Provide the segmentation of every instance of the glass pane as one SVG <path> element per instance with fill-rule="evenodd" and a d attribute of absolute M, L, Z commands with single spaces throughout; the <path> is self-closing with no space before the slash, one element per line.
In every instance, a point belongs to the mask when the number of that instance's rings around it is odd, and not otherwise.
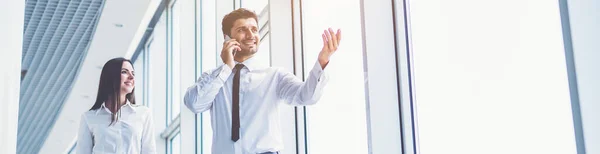
<path fill-rule="evenodd" d="M 319 53 L 323 46 L 321 35 L 326 28 L 342 28 L 343 38 L 338 50 L 325 70 L 328 74 L 330 78 L 328 83 L 320 100 L 317 104 L 307 107 L 307 129 L 308 153 L 316 154 L 323 153 L 368 153 L 366 114 L 364 82 L 363 63 L 360 9 L 360 0 L 323 0 L 321 1 L 303 1 L 303 14 L 304 18 L 303 22 L 304 30 L 303 38 L 304 48 L 304 66 L 305 76 L 308 76 L 308 74 L 315 64 Z M 331 10 L 331 6 L 336 6 L 335 11 Z"/>
<path fill-rule="evenodd" d="M 491 1 L 461 0 L 447 1 L 443 0 L 410 0 L 410 7 L 414 68 L 418 129 L 418 140 L 421 154 L 451 153 L 472 154 L 506 154 L 557 153 L 564 154 L 575 153 L 575 145 L 564 54 L 558 3 L 554 1 L 520 0 Z"/>
<path fill-rule="evenodd" d="M 145 53 L 148 58 L 147 75 L 148 84 L 146 89 L 148 93 L 146 101 L 153 109 L 155 122 L 154 122 L 156 126 L 165 126 L 171 119 L 167 119 L 168 115 L 166 108 L 168 102 L 167 99 L 167 90 L 168 88 L 166 84 L 167 71 L 167 65 L 165 65 L 167 62 L 166 50 L 167 46 L 166 19 L 166 13 L 163 12 L 161 16 L 159 21 L 157 22 L 153 32 L 151 41 L 147 45 L 149 50 Z M 156 132 L 160 132 L 162 130 L 157 129 Z"/>
<path fill-rule="evenodd" d="M 147 98 L 150 98 L 150 70 L 149 72 L 150 64 L 150 53 L 152 50 L 151 45 L 153 41 L 153 40 L 152 36 L 147 43 L 145 48 L 144 55 L 143 59 L 144 59 L 143 71 L 143 75 L 145 83 L 144 82 L 145 88 L 143 89 L 144 91 L 144 96 L 143 101 L 144 99 L 144 103 L 147 107 L 151 107 L 151 104 L 149 99 Z"/>
<path fill-rule="evenodd" d="M 167 92 L 166 93 L 167 97 L 166 101 L 167 119 L 167 124 L 170 124 L 173 118 L 174 118 L 173 114 L 172 103 L 174 99 L 173 96 L 173 50 L 173 38 L 173 11 L 171 7 L 170 7 L 164 11 L 167 17 L 166 22 L 166 33 L 167 33 L 165 38 L 167 43 L 166 53 L 166 57 L 165 57 L 167 61 L 166 66 L 167 79 L 166 82 L 167 87 L 166 88 Z"/>
<path fill-rule="evenodd" d="M 217 20 L 216 17 L 216 1 L 212 0 L 202 0 L 200 7 L 199 14 L 198 16 L 200 17 L 199 23 L 201 38 L 197 43 L 200 44 L 198 52 L 196 58 L 200 59 L 197 66 L 196 75 L 197 79 L 203 72 L 216 68 L 217 64 L 223 64 L 219 56 L 221 50 L 216 48 L 218 43 L 216 41 L 218 37 L 223 37 L 221 31 L 216 28 L 217 24 L 221 24 L 221 19 Z M 211 119 L 210 112 L 204 112 L 197 115 L 197 133 L 198 153 L 209 154 L 211 153 L 212 143 L 212 136 Z"/>
<path fill-rule="evenodd" d="M 180 10 L 178 8 L 180 3 L 174 3 L 171 9 L 171 33 L 172 33 L 171 38 L 172 59 L 171 63 L 172 67 L 171 68 L 172 78 L 171 85 L 172 83 L 171 108 L 171 120 L 175 119 L 180 112 L 181 111 L 180 104 L 182 100 L 181 87 L 181 72 L 180 68 L 181 68 L 180 64 L 181 60 L 180 52 L 180 40 L 179 42 L 180 37 L 179 14 Z"/>
<path fill-rule="evenodd" d="M 171 138 L 170 145 L 170 154 L 181 154 L 181 135 L 182 134 L 178 133 L 177 134 L 172 140 Z"/>
<path fill-rule="evenodd" d="M 145 104 L 144 97 L 145 99 L 144 92 L 145 88 L 144 83 L 145 85 L 144 66 L 145 62 L 144 55 L 145 51 L 141 50 L 143 51 L 138 51 L 140 52 L 133 65 L 135 74 L 135 93 L 134 91 L 136 104 L 145 105 Z"/>

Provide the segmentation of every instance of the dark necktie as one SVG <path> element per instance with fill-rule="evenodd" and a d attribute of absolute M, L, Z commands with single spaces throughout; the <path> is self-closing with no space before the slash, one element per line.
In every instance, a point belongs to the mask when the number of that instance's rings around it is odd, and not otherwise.
<path fill-rule="evenodd" d="M 234 69 L 235 69 L 235 73 L 234 75 L 233 82 L 232 97 L 233 95 L 232 104 L 232 133 L 231 140 L 235 142 L 239 140 L 239 130 L 240 126 L 239 111 L 239 95 L 240 79 L 240 75 L 241 69 L 245 66 L 242 64 L 237 64 Z"/>

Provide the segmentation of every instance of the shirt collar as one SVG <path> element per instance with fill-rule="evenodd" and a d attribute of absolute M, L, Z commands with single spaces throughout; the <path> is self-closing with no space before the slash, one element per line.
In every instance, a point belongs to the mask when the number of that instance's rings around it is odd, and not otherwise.
<path fill-rule="evenodd" d="M 129 101 L 128 99 L 126 103 L 127 104 L 122 105 L 121 108 L 121 109 L 126 108 L 131 111 L 135 113 L 136 111 L 136 110 Z M 96 110 L 96 115 L 101 111 L 106 111 L 108 113 L 112 114 L 112 112 L 105 106 L 105 102 L 104 104 L 103 102 L 100 108 L 101 109 Z"/>
<path fill-rule="evenodd" d="M 261 68 L 262 67 L 260 63 L 256 60 L 257 58 L 256 59 L 253 55 L 253 57 L 251 57 L 242 62 L 237 62 L 237 61 L 234 63 L 239 64 L 244 64 L 245 67 L 250 71 Z"/>

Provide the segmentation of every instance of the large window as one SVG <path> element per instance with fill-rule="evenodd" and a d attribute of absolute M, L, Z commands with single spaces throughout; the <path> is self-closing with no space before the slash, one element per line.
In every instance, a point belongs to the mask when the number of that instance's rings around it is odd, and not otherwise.
<path fill-rule="evenodd" d="M 561 33 L 558 1 L 512 0 L 498 1 L 456 0 L 452 1 L 438 0 L 410 0 L 412 38 L 415 77 L 418 132 L 418 139 L 421 154 L 450 153 L 475 154 L 486 153 L 520 153 L 524 154 L 537 153 L 559 153 L 563 154 L 576 153 L 575 146 L 565 62 Z"/>
<path fill-rule="evenodd" d="M 290 107 L 284 104 L 280 109 L 282 135 L 285 147 L 281 154 L 360 153 L 377 153 L 388 150 L 427 154 L 446 153 L 575 153 L 575 146 L 558 7 L 558 3 L 528 0 L 491 1 L 463 0 L 454 1 L 424 0 L 394 1 L 389 8 L 380 7 L 390 2 L 351 0 L 330 0 L 316 1 L 294 0 L 287 2 L 267 0 L 169 0 L 161 10 L 162 14 L 144 48 L 135 57 L 137 101 L 152 106 L 155 116 L 155 127 L 162 137 L 157 140 L 158 151 L 169 154 L 188 153 L 212 153 L 212 133 L 210 111 L 195 115 L 181 106 L 184 92 L 202 73 L 223 64 L 220 55 L 223 38 L 221 27 L 222 16 L 240 7 L 255 11 L 259 16 L 261 43 L 254 58 L 266 65 L 280 66 L 290 69 L 300 77 L 306 78 L 316 62 L 322 46 L 321 35 L 326 28 L 342 29 L 343 38 L 338 50 L 325 70 L 330 78 L 319 102 L 311 106 Z M 276 10 L 277 14 L 270 14 L 269 9 Z"/>
<path fill-rule="evenodd" d="M 327 28 L 342 29 L 343 37 L 337 53 L 332 58 L 325 70 L 329 75 L 329 81 L 319 102 L 312 106 L 307 106 L 306 116 L 308 152 L 312 154 L 325 153 L 368 153 L 365 98 L 363 64 L 361 35 L 360 8 L 359 0 L 323 0 L 321 1 L 302 1 L 304 37 L 304 74 L 306 77 L 317 61 L 318 54 L 323 46 L 321 35 Z M 331 6 L 336 6 L 335 11 L 331 11 Z"/>

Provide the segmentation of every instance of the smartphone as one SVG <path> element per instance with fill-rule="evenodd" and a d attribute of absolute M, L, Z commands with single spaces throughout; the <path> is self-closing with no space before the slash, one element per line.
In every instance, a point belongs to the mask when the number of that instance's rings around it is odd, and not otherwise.
<path fill-rule="evenodd" d="M 227 35 L 225 35 L 225 39 L 224 42 L 231 40 L 231 38 Z M 232 53 L 233 56 L 235 56 L 237 50 L 235 48 Z"/>

